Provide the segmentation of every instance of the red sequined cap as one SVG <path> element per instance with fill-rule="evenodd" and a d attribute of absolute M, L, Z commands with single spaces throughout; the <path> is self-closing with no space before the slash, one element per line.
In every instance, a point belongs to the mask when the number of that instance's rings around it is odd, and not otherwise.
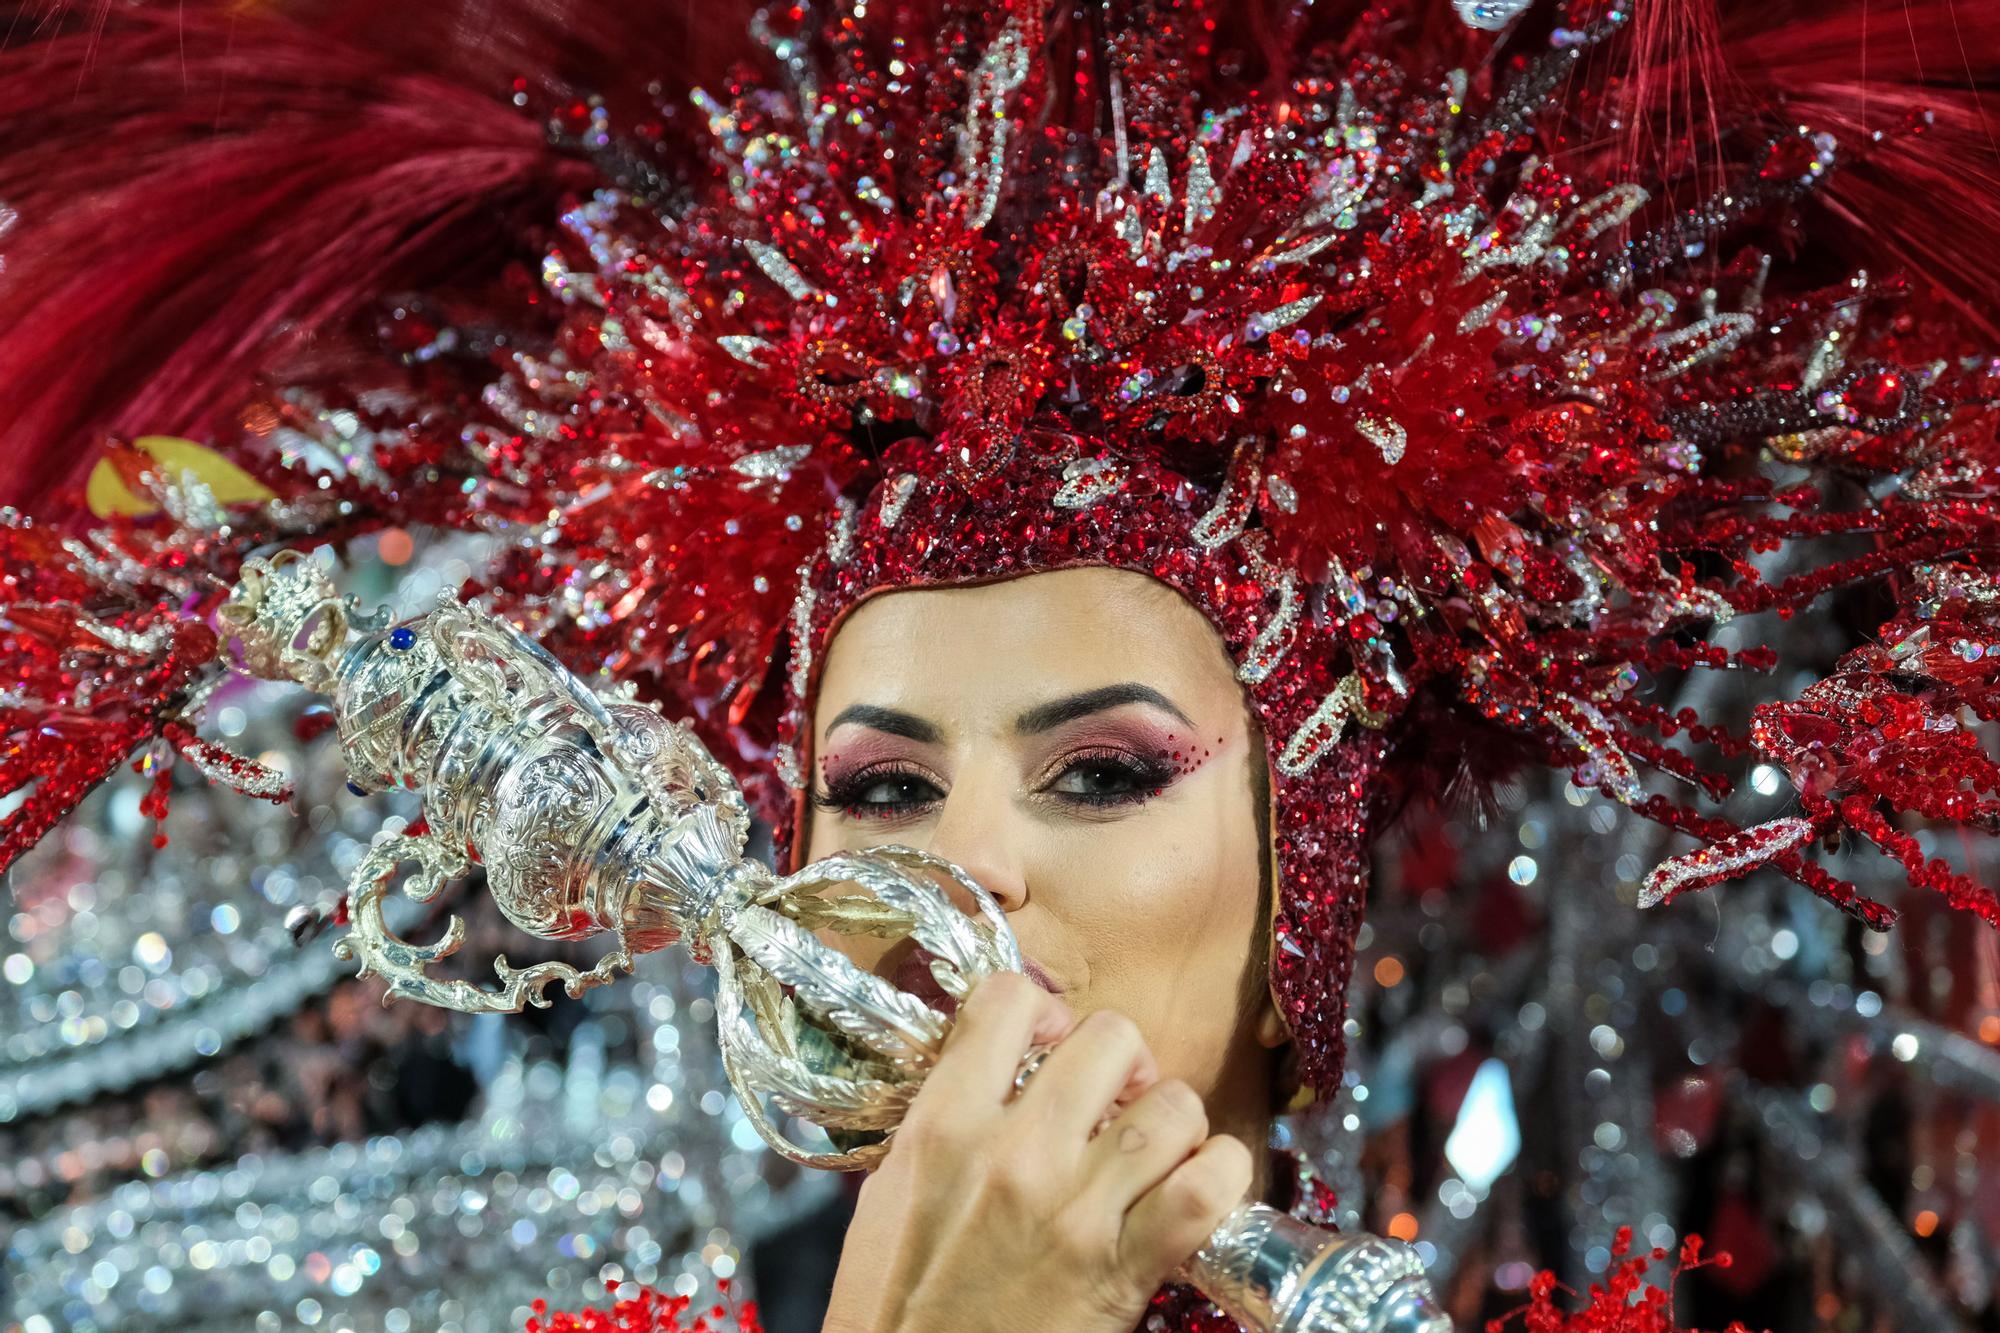
<path fill-rule="evenodd" d="M 1360 704 L 1345 637 L 1336 621 L 1304 614 L 1243 524 L 1251 508 L 1232 491 L 1256 485 L 1242 470 L 1219 487 L 1202 485 L 1149 459 L 1125 457 L 1053 428 L 1024 434 L 1005 468 L 967 480 L 950 464 L 924 466 L 950 450 L 892 450 L 891 465 L 907 460 L 912 470 L 894 473 L 813 562 L 797 605 L 786 712 L 780 732 L 778 770 L 793 785 L 807 767 L 808 707 L 818 653 L 843 615 L 874 591 L 975 582 L 1088 564 L 1141 571 L 1175 588 L 1219 629 L 1257 711 L 1269 747 L 1277 820 L 1273 833 L 1280 868 L 1270 977 L 1275 997 L 1299 1042 L 1299 1076 L 1307 1087 L 1337 1084 L 1344 1048 L 1342 1024 L 1366 877 L 1367 829 L 1387 740 L 1368 726 L 1344 735 Z M 779 818 L 781 853 L 788 849 L 795 820 Z"/>

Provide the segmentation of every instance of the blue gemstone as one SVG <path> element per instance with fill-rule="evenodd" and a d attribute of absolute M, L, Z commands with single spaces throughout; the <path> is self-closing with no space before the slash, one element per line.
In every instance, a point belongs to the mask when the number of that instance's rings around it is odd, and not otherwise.
<path fill-rule="evenodd" d="M 415 631 L 407 626 L 398 626 L 390 631 L 388 641 L 391 648 L 398 651 L 406 651 L 414 647 L 417 639 Z"/>
<path fill-rule="evenodd" d="M 348 791 L 357 796 L 365 797 L 370 794 L 351 780 L 345 784 Z"/>

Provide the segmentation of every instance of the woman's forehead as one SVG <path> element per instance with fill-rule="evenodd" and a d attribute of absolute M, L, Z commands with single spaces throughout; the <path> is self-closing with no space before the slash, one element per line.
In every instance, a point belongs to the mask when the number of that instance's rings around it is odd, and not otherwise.
<path fill-rule="evenodd" d="M 848 614 L 830 639 L 815 712 L 823 720 L 854 701 L 935 714 L 999 713 L 1070 693 L 1128 682 L 1152 686 L 1189 713 L 1241 708 L 1241 692 L 1222 641 L 1205 617 L 1170 586 L 1135 571 L 1093 567 L 1038 573 L 974 586 L 904 589 L 877 594 Z"/>

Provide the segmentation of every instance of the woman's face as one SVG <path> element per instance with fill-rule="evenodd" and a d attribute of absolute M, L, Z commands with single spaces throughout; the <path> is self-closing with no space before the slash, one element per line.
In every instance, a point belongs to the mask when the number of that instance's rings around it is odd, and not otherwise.
<path fill-rule="evenodd" d="M 804 839 L 809 858 L 891 842 L 926 850 L 960 864 L 1006 911 L 1037 976 L 1080 1014 L 1114 1008 L 1139 1024 L 1165 1076 L 1184 1079 L 1207 1100 L 1215 1130 L 1253 1134 L 1270 1112 L 1272 1050 L 1286 1040 L 1264 984 L 1259 781 L 1265 757 L 1223 644 L 1206 619 L 1169 587 L 1135 572 L 1087 567 L 962 588 L 908 590 L 875 596 L 848 615 L 828 645 L 813 722 L 813 798 Z M 925 972 L 909 944 L 840 940 L 861 964 L 923 994 Z"/>

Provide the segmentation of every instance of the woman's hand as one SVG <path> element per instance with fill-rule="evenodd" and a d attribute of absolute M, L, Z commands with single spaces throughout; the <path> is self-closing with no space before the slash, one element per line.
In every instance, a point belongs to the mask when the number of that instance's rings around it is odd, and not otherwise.
<path fill-rule="evenodd" d="M 962 1006 L 938 1063 L 923 1084 L 882 1165 L 865 1181 L 842 1254 L 823 1333 L 1016 1333 L 1025 1328 L 1078 1333 L 1130 1333 L 1154 1292 L 1247 1194 L 1253 1177 L 1250 1153 L 1237 1138 L 1209 1135 L 1204 1104 L 1184 1082 L 1158 1080 L 1156 1064 L 1131 1020 L 1103 1011 L 1078 1022 L 1061 1000 L 1014 973 L 983 980 Z M 1012 1083 L 1023 1055 L 1035 1044 L 1058 1043 L 1017 1099 Z"/>

